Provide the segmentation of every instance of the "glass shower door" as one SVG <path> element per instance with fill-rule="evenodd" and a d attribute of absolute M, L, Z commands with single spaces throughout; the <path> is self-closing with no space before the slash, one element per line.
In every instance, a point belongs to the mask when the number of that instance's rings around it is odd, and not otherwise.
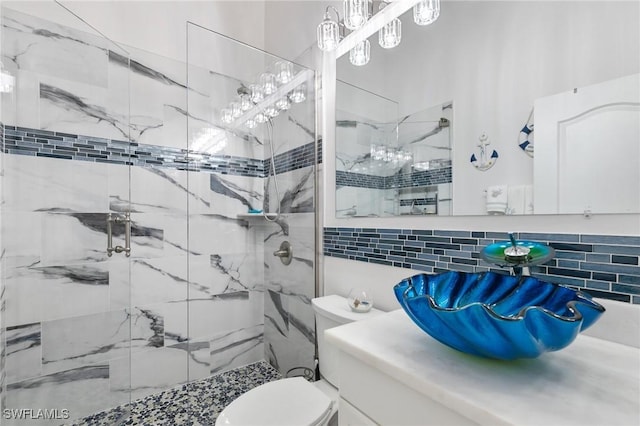
<path fill-rule="evenodd" d="M 59 424 L 131 401 L 131 341 L 154 339 L 155 320 L 131 308 L 131 260 L 137 256 L 136 238 L 140 233 L 131 214 L 131 167 L 134 156 L 130 120 L 130 59 L 126 50 L 99 35 L 90 27 L 56 3 L 36 3 L 31 7 L 2 2 L 2 71 L 14 78 L 15 86 L 2 92 L 2 268 L 3 303 L 2 328 L 4 334 L 2 424 Z"/>
<path fill-rule="evenodd" d="M 189 339 L 195 356 L 188 372 L 191 380 L 249 365 L 268 362 L 284 376 L 288 374 L 300 375 L 314 370 L 315 342 L 314 316 L 311 301 L 315 294 L 315 181 L 316 162 L 315 103 L 315 74 L 312 70 L 193 23 L 187 23 L 187 118 L 190 191 L 200 197 L 189 197 Z M 280 257 L 275 255 L 285 243 L 293 247 L 292 255 Z"/>

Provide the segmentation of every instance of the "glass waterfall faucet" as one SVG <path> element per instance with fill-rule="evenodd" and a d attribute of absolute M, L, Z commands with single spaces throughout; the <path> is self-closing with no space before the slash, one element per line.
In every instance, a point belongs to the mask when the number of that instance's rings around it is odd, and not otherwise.
<path fill-rule="evenodd" d="M 480 253 L 480 257 L 485 261 L 502 268 L 511 268 L 511 274 L 529 276 L 530 272 L 529 267 L 547 262 L 555 256 L 555 250 L 551 247 L 537 242 L 527 241 L 517 241 L 513 233 L 509 233 L 509 241 L 498 242 L 489 245 L 483 248 Z"/>

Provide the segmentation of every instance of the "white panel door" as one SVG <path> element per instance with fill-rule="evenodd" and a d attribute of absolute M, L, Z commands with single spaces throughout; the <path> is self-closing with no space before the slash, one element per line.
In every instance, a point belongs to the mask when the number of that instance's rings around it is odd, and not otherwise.
<path fill-rule="evenodd" d="M 535 114 L 534 205 L 535 213 L 549 214 L 562 213 L 640 213 L 640 73 L 613 80 L 536 100 L 534 108 Z"/>

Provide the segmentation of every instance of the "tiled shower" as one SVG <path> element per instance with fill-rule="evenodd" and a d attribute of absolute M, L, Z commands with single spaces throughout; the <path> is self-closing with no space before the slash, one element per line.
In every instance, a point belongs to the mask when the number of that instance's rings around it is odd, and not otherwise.
<path fill-rule="evenodd" d="M 266 125 L 223 127 L 219 112 L 262 72 L 270 69 L 278 58 L 198 26 L 189 24 L 186 63 L 115 43 L 91 31 L 72 28 L 4 8 L 2 12 L 2 64 L 16 79 L 12 92 L 2 92 L 2 203 L 1 218 L 2 288 L 2 408 L 49 409 L 68 410 L 71 420 L 265 359 L 283 375 L 298 367 L 314 368 L 314 322 L 310 301 L 315 292 L 315 204 L 314 193 L 316 154 L 314 72 L 295 64 L 296 76 L 306 89 L 306 100 L 282 111 L 273 121 L 272 135 Z M 122 252 L 107 256 L 107 217 L 129 212 L 131 220 L 130 258 Z M 285 239 L 294 246 L 293 262 L 285 267 L 273 253 Z M 125 225 L 113 222 L 113 245 L 125 245 Z M 272 222 L 248 210 L 280 211 L 280 217 Z M 274 143 L 276 178 L 272 174 L 270 141 Z M 243 57 L 242 68 L 231 59 L 234 53 Z"/>

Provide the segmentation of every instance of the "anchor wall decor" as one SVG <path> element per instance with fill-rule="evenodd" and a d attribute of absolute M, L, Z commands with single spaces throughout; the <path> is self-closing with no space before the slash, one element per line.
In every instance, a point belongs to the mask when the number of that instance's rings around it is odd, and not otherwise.
<path fill-rule="evenodd" d="M 488 141 L 488 137 L 486 133 L 482 133 L 479 138 L 480 143 L 477 145 L 480 149 L 479 160 L 474 153 L 470 159 L 471 164 L 477 169 L 481 171 L 485 171 L 489 169 L 494 166 L 499 156 L 497 151 L 494 149 L 488 159 L 487 156 L 487 146 L 491 144 Z"/>

